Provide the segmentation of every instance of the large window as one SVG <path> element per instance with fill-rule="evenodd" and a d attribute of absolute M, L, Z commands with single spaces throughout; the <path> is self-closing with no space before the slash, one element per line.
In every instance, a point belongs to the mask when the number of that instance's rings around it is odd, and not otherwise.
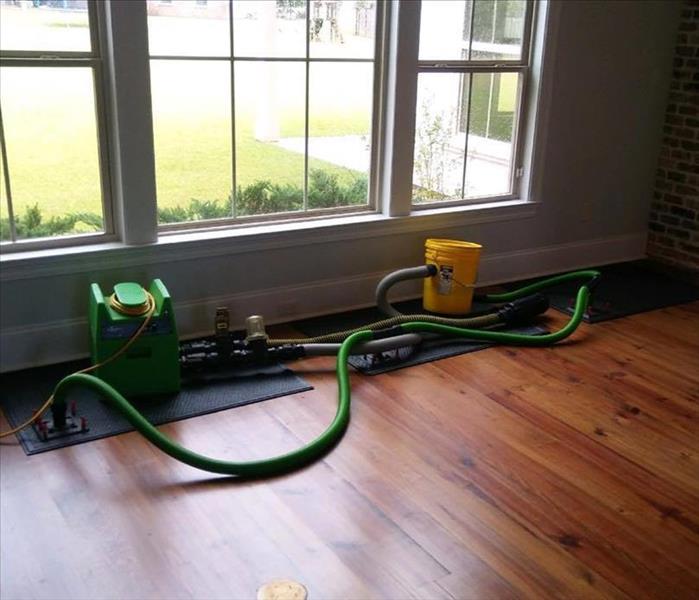
<path fill-rule="evenodd" d="M 111 231 L 111 218 L 103 140 L 104 122 L 100 105 L 96 100 L 100 87 L 101 74 L 94 3 L 83 0 L 37 0 L 32 2 L 3 0 L 0 4 L 0 167 L 0 240 L 9 244 L 31 238 L 76 235 L 89 238 Z"/>
<path fill-rule="evenodd" d="M 524 0 L 432 0 L 422 3 L 421 14 L 413 185 L 413 203 L 419 205 L 478 199 L 505 199 L 517 196 L 521 163 L 518 143 L 523 103 L 523 90 L 529 67 L 529 46 L 533 4 Z"/>
<path fill-rule="evenodd" d="M 158 213 L 160 225 L 213 219 L 246 220 L 252 218 L 308 215 L 369 208 L 369 190 L 377 14 L 374 0 L 325 0 L 221 1 L 203 3 L 177 2 L 167 5 L 155 1 L 148 3 L 148 31 L 150 48 Z"/>
<path fill-rule="evenodd" d="M 0 240 L 3 252 L 111 240 L 142 244 L 190 230 L 372 213 L 418 217 L 423 209 L 479 204 L 526 198 L 522 176 L 527 175 L 533 113 L 525 98 L 533 98 L 531 45 L 535 3 L 528 0 L 401 0 L 138 0 L 103 2 L 88 0 L 0 0 Z"/>

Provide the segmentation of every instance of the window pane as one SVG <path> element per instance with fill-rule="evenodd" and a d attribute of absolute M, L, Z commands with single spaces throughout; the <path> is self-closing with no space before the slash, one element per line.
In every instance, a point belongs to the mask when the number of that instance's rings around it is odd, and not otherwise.
<path fill-rule="evenodd" d="M 309 139 L 308 143 L 309 161 L 308 204 L 309 209 L 366 204 L 370 158 L 373 77 L 373 65 L 362 63 L 312 63 L 310 67 L 309 106 Z"/>
<path fill-rule="evenodd" d="M 511 179 L 515 115 L 519 99 L 519 74 L 515 73 L 421 73 L 418 79 L 418 87 L 413 184 L 414 203 L 419 203 L 509 194 L 511 190 Z M 468 129 L 467 161 L 464 181 L 464 153 Z"/>
<path fill-rule="evenodd" d="M 75 51 L 90 52 L 91 45 L 87 7 L 87 0 L 42 1 L 25 1 L 14 3 L 0 2 L 0 50 L 30 50 Z"/>
<path fill-rule="evenodd" d="M 156 56 L 230 56 L 229 2 L 225 0 L 209 0 L 205 3 L 200 3 L 193 0 L 181 0 L 169 3 L 158 0 L 149 0 L 147 4 L 149 46 L 150 54 Z"/>
<path fill-rule="evenodd" d="M 158 209 L 159 222 L 166 223 L 226 217 L 231 215 L 230 197 L 232 176 L 231 163 L 231 113 L 230 64 L 226 61 L 195 61 L 151 60 L 151 74 Z"/>
<path fill-rule="evenodd" d="M 304 58 L 306 54 L 306 2 L 299 0 L 280 0 L 276 2 L 253 0 L 241 0 L 233 3 L 234 30 L 234 56 L 257 57 L 287 57 Z"/>
<path fill-rule="evenodd" d="M 462 197 L 465 139 L 465 126 L 468 102 L 468 75 L 456 73 L 421 73 L 418 78 L 413 184 L 413 197 L 416 204 Z"/>
<path fill-rule="evenodd" d="M 442 59 L 460 60 L 468 57 L 469 35 L 471 19 L 471 0 L 432 0 L 421 2 L 419 60 Z"/>
<path fill-rule="evenodd" d="M 521 56 L 526 4 L 525 0 L 476 0 L 474 5 L 473 36 L 471 51 L 471 58 L 475 60 L 518 60 Z"/>
<path fill-rule="evenodd" d="M 466 172 L 465 197 L 476 197 L 509 194 L 511 190 L 511 179 L 514 132 L 514 116 L 517 109 L 519 94 L 519 73 L 480 73 L 473 75 L 469 121 L 468 151 Z"/>
<path fill-rule="evenodd" d="M 28 67 L 5 67 L 0 70 L 0 101 L 4 125 L 14 212 L 19 238 L 53 236 L 103 231 L 103 221 L 93 78 L 91 68 L 66 67 L 58 68 Z"/>
<path fill-rule="evenodd" d="M 240 216 L 257 215 L 303 210 L 305 105 L 305 65 L 301 62 L 270 62 L 235 62 L 236 138 L 236 170 L 237 186 L 235 214 Z"/>
<path fill-rule="evenodd" d="M 521 57 L 526 0 L 431 0 L 422 2 L 421 9 L 420 40 L 419 60 L 519 60 Z M 472 29 L 473 38 L 469 45 Z"/>
<path fill-rule="evenodd" d="M 310 7 L 311 11 L 309 24 L 310 32 L 310 57 L 315 58 L 374 58 L 376 12 L 376 2 L 368 0 L 341 0 L 327 1 L 311 0 Z"/>

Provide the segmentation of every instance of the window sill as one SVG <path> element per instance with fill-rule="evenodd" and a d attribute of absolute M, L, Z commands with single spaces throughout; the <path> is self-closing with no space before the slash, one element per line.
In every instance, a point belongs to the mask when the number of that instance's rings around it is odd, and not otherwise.
<path fill-rule="evenodd" d="M 521 200 L 513 200 L 504 202 L 476 204 L 418 210 L 407 216 L 391 217 L 376 213 L 333 217 L 313 220 L 252 225 L 247 227 L 163 233 L 156 243 L 142 246 L 129 246 L 116 242 L 13 253 L 0 256 L 0 281 L 35 278 L 93 271 L 103 269 L 197 259 L 305 245 L 312 245 L 345 240 L 356 240 L 483 223 L 512 220 L 533 217 L 537 211 L 538 203 Z"/>

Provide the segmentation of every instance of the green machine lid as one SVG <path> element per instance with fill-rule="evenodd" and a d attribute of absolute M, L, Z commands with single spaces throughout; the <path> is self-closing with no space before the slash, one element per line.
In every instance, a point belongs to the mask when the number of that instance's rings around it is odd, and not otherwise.
<path fill-rule="evenodd" d="M 119 283 L 114 286 L 114 294 L 117 301 L 122 305 L 126 307 L 137 308 L 143 306 L 147 301 L 146 292 L 140 284 L 131 282 L 122 282 L 124 283 Z"/>

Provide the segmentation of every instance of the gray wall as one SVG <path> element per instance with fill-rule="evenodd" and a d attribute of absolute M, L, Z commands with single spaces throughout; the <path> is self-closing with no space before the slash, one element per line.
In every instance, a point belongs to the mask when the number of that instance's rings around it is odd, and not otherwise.
<path fill-rule="evenodd" d="M 486 246 L 480 280 L 493 281 L 642 256 L 652 187 L 680 4 L 669 2 L 566 1 L 558 3 L 559 19 L 555 40 L 551 40 L 550 88 L 543 100 L 548 116 L 540 143 L 538 206 L 517 218 L 469 224 L 468 216 L 448 220 L 403 218 L 360 227 L 338 227 L 309 236 L 291 234 L 263 236 L 256 241 L 242 236 L 216 242 L 119 249 L 110 255 L 76 255 L 71 259 L 42 259 L 34 263 L 4 262 L 0 295 L 3 370 L 83 354 L 86 349 L 85 315 L 88 283 L 98 280 L 106 289 L 119 280 L 145 281 L 161 276 L 174 297 L 182 335 L 199 333 L 208 328 L 216 304 L 229 304 L 235 321 L 241 323 L 247 313 L 262 312 L 274 320 L 370 303 L 372 287 L 382 272 L 421 263 L 425 237 L 451 237 L 480 242 Z M 404 295 L 415 293 L 416 287 L 403 290 Z"/>

